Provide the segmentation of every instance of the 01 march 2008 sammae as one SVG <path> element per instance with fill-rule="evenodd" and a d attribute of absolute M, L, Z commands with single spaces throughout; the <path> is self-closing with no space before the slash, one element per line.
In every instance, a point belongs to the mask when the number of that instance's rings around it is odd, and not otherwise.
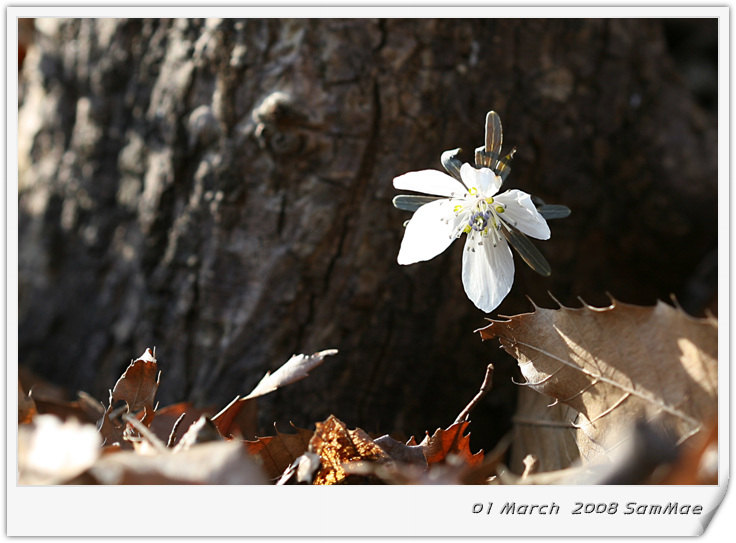
<path fill-rule="evenodd" d="M 702 515 L 702 505 L 682 504 L 678 502 L 669 502 L 665 505 L 657 504 L 639 504 L 635 502 L 627 502 L 624 508 L 619 508 L 619 502 L 599 503 L 591 503 L 575 502 L 575 506 L 571 512 L 573 515 L 588 514 L 607 514 L 611 515 L 621 512 L 625 515 L 635 514 L 640 515 Z M 550 504 L 518 504 L 514 502 L 505 502 L 497 514 L 506 515 L 560 515 L 560 507 L 554 501 Z M 478 503 L 473 504 L 471 511 L 475 514 L 485 513 L 490 514 L 493 509 L 493 501 L 486 504 Z"/>

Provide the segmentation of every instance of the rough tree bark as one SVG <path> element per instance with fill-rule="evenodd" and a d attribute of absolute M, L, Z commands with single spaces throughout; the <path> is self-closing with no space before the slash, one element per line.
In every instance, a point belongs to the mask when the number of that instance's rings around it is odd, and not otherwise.
<path fill-rule="evenodd" d="M 307 425 L 333 413 L 353 427 L 416 434 L 449 424 L 475 393 L 489 361 L 497 364 L 494 390 L 474 413 L 474 435 L 490 441 L 505 432 L 513 402 L 512 361 L 474 334 L 486 317 L 465 298 L 460 279 L 460 243 L 430 262 L 402 268 L 395 262 L 407 214 L 391 207 L 393 177 L 414 169 L 439 168 L 440 152 L 460 146 L 470 150 L 482 143 L 484 113 L 494 108 L 503 118 L 506 145 L 519 148 L 507 184 L 573 209 L 571 218 L 552 223 L 552 240 L 536 244 L 552 264 L 553 276 L 542 279 L 517 260 L 516 285 L 497 313 L 511 314 L 531 309 L 526 297 L 551 307 L 548 291 L 565 304 L 608 304 L 607 291 L 622 301 L 648 304 L 673 293 L 700 311 L 697 276 L 715 252 L 717 238 L 716 121 L 697 107 L 677 75 L 656 20 L 39 20 L 37 38 L 24 62 L 20 110 L 20 362 L 50 379 L 103 398 L 132 357 L 155 344 L 163 373 L 159 395 L 162 405 L 184 399 L 221 406 L 296 353 L 335 348 L 341 350 L 306 380 L 261 400 L 261 421 L 267 433 L 273 422 Z"/>

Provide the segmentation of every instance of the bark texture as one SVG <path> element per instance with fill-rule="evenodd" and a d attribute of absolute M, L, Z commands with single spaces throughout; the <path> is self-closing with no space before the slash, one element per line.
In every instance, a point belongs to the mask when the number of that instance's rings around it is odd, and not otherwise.
<path fill-rule="evenodd" d="M 607 291 L 624 302 L 651 304 L 674 293 L 698 312 L 708 302 L 707 262 L 717 260 L 716 118 L 701 111 L 677 74 L 665 46 L 660 20 L 37 20 L 36 40 L 24 60 L 20 111 L 20 361 L 50 379 L 103 398 L 132 357 L 155 345 L 163 374 L 159 395 L 162 405 L 184 399 L 222 406 L 295 354 L 334 348 L 341 350 L 305 380 L 260 401 L 262 428 L 269 433 L 272 422 L 308 425 L 333 413 L 353 427 L 416 434 L 449 424 L 476 392 L 489 362 L 496 363 L 494 390 L 473 414 L 475 436 L 492 441 L 507 429 L 513 404 L 512 361 L 474 334 L 486 317 L 464 296 L 460 274 L 461 242 L 430 262 L 402 268 L 395 262 L 407 214 L 391 207 L 393 177 L 411 170 L 438 168 L 443 150 L 482 145 L 484 113 L 496 109 L 504 124 L 505 147 L 519 149 L 506 185 L 572 208 L 572 217 L 551 223 L 552 240 L 536 244 L 552 264 L 552 277 L 542 279 L 517 259 L 516 285 L 497 313 L 512 314 L 530 309 L 526 296 L 551 307 L 547 291 L 567 305 L 608 303 Z"/>

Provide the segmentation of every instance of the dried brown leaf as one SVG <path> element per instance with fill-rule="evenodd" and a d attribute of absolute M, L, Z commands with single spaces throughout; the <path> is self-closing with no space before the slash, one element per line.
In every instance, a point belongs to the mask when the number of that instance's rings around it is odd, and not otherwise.
<path fill-rule="evenodd" d="M 155 417 L 150 426 L 150 428 L 159 439 L 167 443 L 173 428 L 179 418 L 184 415 L 178 427 L 178 435 L 171 444 L 172 446 L 177 444 L 179 440 L 191 425 L 198 420 L 201 415 L 211 415 L 215 410 L 211 408 L 195 408 L 191 402 L 180 402 L 156 410 Z"/>
<path fill-rule="evenodd" d="M 394 439 L 387 435 L 374 439 L 374 442 L 386 452 L 393 461 L 403 464 L 408 464 L 417 465 L 421 467 L 426 468 L 428 464 L 424 454 L 424 448 L 420 445 L 406 445 Z"/>
<path fill-rule="evenodd" d="M 118 417 L 114 417 L 113 403 L 112 396 L 112 392 L 110 392 L 109 404 L 98 425 L 100 435 L 103 441 L 103 446 L 107 447 L 111 446 L 122 447 L 124 443 L 123 438 L 123 432 L 126 426 Z M 131 448 L 130 444 L 126 443 L 126 448 Z"/>
<path fill-rule="evenodd" d="M 146 455 L 125 451 L 102 456 L 90 469 L 88 473 L 101 484 L 109 485 L 128 484 L 194 484 L 213 485 L 232 484 L 236 485 L 259 484 L 267 484 L 262 472 L 249 457 L 242 444 L 231 441 L 205 443 L 177 453 L 166 451 L 160 454 Z"/>
<path fill-rule="evenodd" d="M 445 430 L 437 429 L 431 437 L 427 434 L 421 444 L 427 461 L 430 465 L 434 463 L 445 461 L 450 454 L 454 455 L 459 457 L 471 466 L 478 466 L 483 460 L 483 452 L 482 450 L 475 454 L 470 453 L 470 433 L 462 435 L 470 423 L 470 421 L 466 421 L 453 424 Z"/>
<path fill-rule="evenodd" d="M 446 463 L 435 463 L 428 468 L 415 464 L 398 464 L 391 462 L 355 462 L 348 465 L 350 475 L 373 476 L 386 483 L 400 485 L 459 485 L 464 484 L 463 478 L 470 468 L 455 456 L 454 460 Z"/>
<path fill-rule="evenodd" d="M 256 456 L 268 478 L 276 479 L 300 456 L 307 450 L 314 432 L 292 426 L 298 432 L 294 434 L 288 434 L 280 433 L 276 428 L 276 436 L 259 437 L 254 441 L 245 441 L 244 444 L 247 451 L 252 455 Z"/>
<path fill-rule="evenodd" d="M 542 485 L 552 484 L 565 485 L 627 485 L 662 484 L 660 480 L 662 471 L 675 460 L 677 452 L 674 436 L 656 424 L 637 421 L 633 426 L 628 439 L 623 441 L 617 454 L 611 462 L 588 463 L 581 465 L 579 462 L 568 468 L 519 476 L 509 472 L 503 468 L 499 469 L 499 484 Z"/>
<path fill-rule="evenodd" d="M 262 379 L 249 395 L 241 400 L 244 401 L 268 394 L 282 387 L 300 380 L 308 376 L 309 371 L 323 362 L 325 357 L 337 354 L 337 349 L 329 349 L 307 356 L 303 354 L 295 355 L 273 373 L 268 372 Z"/>
<path fill-rule="evenodd" d="M 227 437 L 238 435 L 246 439 L 252 439 L 256 433 L 258 407 L 256 399 L 245 399 L 237 397 L 211 419 L 222 436 Z"/>
<path fill-rule="evenodd" d="M 195 423 L 190 426 L 182 437 L 178 444 L 174 449 L 174 453 L 191 448 L 192 446 L 208 442 L 219 441 L 225 440 L 220 434 L 215 426 L 210 419 L 206 415 L 202 415 Z"/>
<path fill-rule="evenodd" d="M 321 466 L 321 461 L 319 455 L 306 451 L 293 462 L 284 472 L 275 485 L 300 484 L 312 484 L 314 476 Z"/>
<path fill-rule="evenodd" d="M 159 384 L 160 374 L 157 367 L 157 362 L 151 349 L 146 349 L 143 355 L 137 359 L 133 360 L 124 373 L 117 382 L 112 392 L 112 402 L 125 401 L 131 414 L 145 409 L 145 415 L 142 421 L 146 426 L 150 426 L 154 413 L 154 399 Z"/>
<path fill-rule="evenodd" d="M 577 430 L 571 421 L 576 418 L 576 412 L 565 404 L 549 405 L 552 401 L 548 396 L 542 395 L 527 387 L 521 387 L 517 401 L 517 410 L 512 419 L 515 439 L 511 447 L 509 466 L 514 473 L 520 473 L 524 470 L 523 459 L 529 454 L 533 454 L 539 461 L 537 472 L 557 471 L 569 467 L 580 458 L 575 436 Z"/>
<path fill-rule="evenodd" d="M 308 356 L 301 354 L 292 356 L 289 360 L 273 373 L 267 372 L 250 394 L 243 398 L 237 397 L 213 417 L 212 421 L 223 436 L 228 437 L 238 433 L 245 438 L 249 438 L 255 435 L 257 412 L 257 403 L 253 400 L 288 385 L 307 377 L 309 371 L 323 362 L 326 356 L 337 354 L 337 350 L 329 349 Z"/>
<path fill-rule="evenodd" d="M 314 478 L 313 485 L 326 485 L 344 483 L 349 474 L 346 470 L 346 464 L 362 462 L 384 462 L 389 460 L 389 456 L 377 445 L 373 442 L 366 432 L 361 429 L 349 430 L 343 422 L 332 415 L 324 422 L 316 424 L 316 429 L 309 443 L 309 451 L 319 455 L 322 466 Z"/>
<path fill-rule="evenodd" d="M 161 440 L 146 426 L 134 415 L 127 413 L 122 416 L 126 424 L 123 434 L 123 439 L 127 442 L 132 443 L 134 450 L 141 454 L 158 454 L 169 451 L 165 443 Z"/>
<path fill-rule="evenodd" d="M 673 430 L 682 442 L 704 428 L 704 422 L 717 411 L 717 321 L 713 319 L 695 319 L 662 302 L 652 307 L 642 307 L 614 302 L 608 308 L 563 308 L 556 310 L 538 308 L 532 313 L 515 316 L 506 321 L 494 321 L 480 332 L 483 339 L 498 338 L 506 351 L 516 358 L 529 387 L 573 408 L 578 414 L 576 440 L 584 461 L 594 461 L 610 453 L 630 434 L 632 422 L 640 418 L 649 421 L 656 419 Z"/>

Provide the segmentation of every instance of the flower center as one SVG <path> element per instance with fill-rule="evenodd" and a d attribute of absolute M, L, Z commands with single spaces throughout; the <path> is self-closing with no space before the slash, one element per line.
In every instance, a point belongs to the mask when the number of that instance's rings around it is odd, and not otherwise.
<path fill-rule="evenodd" d="M 506 239 L 501 231 L 501 227 L 510 228 L 509 224 L 515 227 L 515 222 L 506 216 L 506 205 L 492 196 L 486 196 L 486 192 L 472 185 L 465 194 L 451 194 L 449 201 L 453 203 L 453 212 L 455 220 L 459 220 L 449 238 L 456 239 L 461 237 L 463 233 L 468 235 L 466 246 L 468 251 L 475 252 L 477 247 L 481 247 L 488 242 L 494 247 Z M 446 218 L 442 220 L 449 224 L 450 219 Z"/>
<path fill-rule="evenodd" d="M 497 201 L 492 197 L 484 197 L 477 189 L 473 188 L 468 192 L 476 198 L 468 198 L 463 205 L 456 205 L 454 209 L 455 215 L 465 215 L 468 219 L 463 222 L 454 237 L 458 237 L 465 232 L 471 240 L 467 250 L 475 251 L 475 246 L 482 246 L 487 239 L 495 246 L 502 237 L 498 231 L 501 227 L 503 220 L 501 216 L 505 211 L 505 205 Z"/>
<path fill-rule="evenodd" d="M 485 233 L 488 227 L 488 223 L 490 218 L 490 212 L 486 211 L 481 211 L 479 210 L 472 214 L 468 223 L 472 230 L 474 230 L 478 232 Z"/>
<path fill-rule="evenodd" d="M 494 197 L 482 198 L 484 197 L 477 198 L 472 207 L 468 222 L 470 230 L 466 229 L 467 234 L 474 230 L 484 236 L 488 235 L 490 229 L 497 230 L 500 228 L 500 219 L 499 215 L 505 212 L 505 206 L 499 202 L 494 201 Z"/>

